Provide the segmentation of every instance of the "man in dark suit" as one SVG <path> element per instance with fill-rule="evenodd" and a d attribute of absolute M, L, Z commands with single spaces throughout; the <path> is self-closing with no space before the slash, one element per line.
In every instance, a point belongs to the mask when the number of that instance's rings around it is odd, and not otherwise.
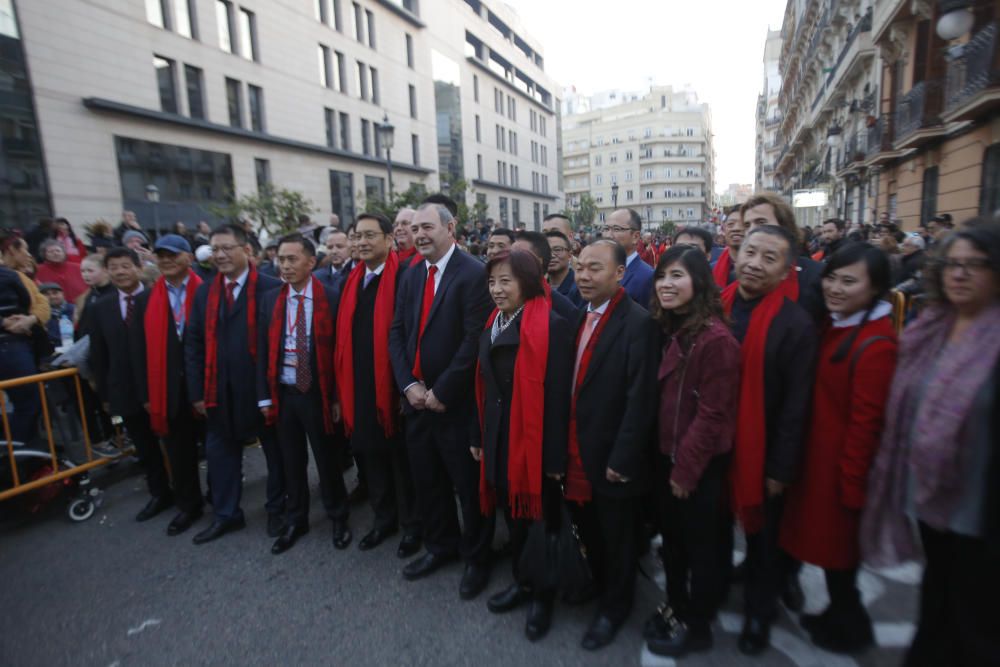
<path fill-rule="evenodd" d="M 582 647 L 593 651 L 610 643 L 631 611 L 637 567 L 641 494 L 645 493 L 652 446 L 657 396 L 658 329 L 648 313 L 629 299 L 619 285 L 625 271 L 625 248 L 604 238 L 587 246 L 581 253 L 577 281 L 587 307 L 577 320 L 576 365 L 574 370 L 571 447 L 576 439 L 584 473 L 592 488 L 591 497 L 576 512 L 582 538 L 587 546 L 595 579 L 601 595 L 597 613 L 583 639 Z"/>
<path fill-rule="evenodd" d="M 584 303 L 576 284 L 575 273 L 572 267 L 572 244 L 569 238 L 560 231 L 554 230 L 546 233 L 545 235 L 550 246 L 551 259 L 547 267 L 547 278 L 553 290 L 570 300 L 576 307 L 580 307 Z"/>
<path fill-rule="evenodd" d="M 185 358 L 189 397 L 196 411 L 207 417 L 206 456 L 215 517 L 212 524 L 194 537 L 195 544 L 202 544 L 244 527 L 245 519 L 240 504 L 242 489 L 242 459 L 244 445 L 259 439 L 267 462 L 267 532 L 276 538 L 284 527 L 285 485 L 281 458 L 273 428 L 265 426 L 257 402 L 256 382 L 257 326 L 267 326 L 257 318 L 258 301 L 266 293 L 280 287 L 280 281 L 258 273 L 249 262 L 252 250 L 242 226 L 226 225 L 213 231 L 210 239 L 215 263 L 219 273 L 213 281 L 203 284 L 196 293 L 185 342 Z"/>
<path fill-rule="evenodd" d="M 277 257 L 284 286 L 266 294 L 260 299 L 258 336 L 257 377 L 258 405 L 267 422 L 278 424 L 278 437 L 288 493 L 286 527 L 272 546 L 272 553 L 279 554 L 287 550 L 309 530 L 308 514 L 309 504 L 307 438 L 312 449 L 319 477 L 323 505 L 333 524 L 333 544 L 336 549 L 346 549 L 352 537 L 348 524 L 349 509 L 346 490 L 339 466 L 341 456 L 333 437 L 334 423 L 340 419 L 333 373 L 333 342 L 339 293 L 323 286 L 312 274 L 316 261 L 313 242 L 301 234 L 293 234 L 280 239 Z"/>
<path fill-rule="evenodd" d="M 626 250 L 626 267 L 620 284 L 632 299 L 644 309 L 649 310 L 654 271 L 651 266 L 642 260 L 637 249 L 641 239 L 641 217 L 633 208 L 615 210 L 607 219 L 607 223 L 604 228 L 603 237 L 615 241 Z"/>
<path fill-rule="evenodd" d="M 361 264 L 346 280 L 338 317 L 336 368 L 344 423 L 350 434 L 351 451 L 362 462 L 374 516 L 374 526 L 358 543 L 362 551 L 371 550 L 402 528 L 403 536 L 396 553 L 401 559 L 413 556 L 420 548 L 420 524 L 415 505 L 415 493 L 399 415 L 399 390 L 394 380 L 386 346 L 395 308 L 396 296 L 405 267 L 397 254 L 392 252 L 393 226 L 386 217 L 373 213 L 362 213 L 356 221 Z"/>
<path fill-rule="evenodd" d="M 518 231 L 512 248 L 527 251 L 538 260 L 543 276 L 552 258 L 551 249 L 546 236 L 539 232 L 525 231 Z M 552 308 L 557 314 L 568 322 L 575 322 L 579 308 L 568 298 L 554 289 L 549 289 Z"/>
<path fill-rule="evenodd" d="M 406 437 L 427 553 L 404 568 L 404 577 L 413 580 L 430 574 L 460 554 L 466 565 L 459 592 L 463 600 L 476 597 L 488 583 L 490 547 L 493 534 L 493 518 L 482 517 L 479 505 L 479 468 L 469 449 L 474 434 L 478 432 L 473 387 L 479 335 L 492 308 L 483 264 L 457 247 L 454 236 L 456 221 L 448 209 L 438 204 L 421 204 L 411 224 L 416 246 L 424 261 L 408 269 L 401 282 L 389 342 L 394 376 L 405 397 Z M 457 491 L 463 519 L 460 535 L 455 499 Z"/>
<path fill-rule="evenodd" d="M 352 267 L 348 235 L 344 231 L 337 229 L 328 233 L 325 241 L 326 255 L 324 259 L 326 265 L 316 269 L 314 273 L 319 280 L 327 287 L 339 291 Z"/>
<path fill-rule="evenodd" d="M 161 436 L 171 468 L 175 501 L 179 512 L 168 525 L 167 534 L 173 536 L 185 531 L 202 516 L 203 500 L 199 476 L 197 443 L 201 437 L 201 420 L 196 420 L 188 398 L 183 345 L 195 292 L 202 282 L 191 270 L 193 258 L 188 241 L 179 235 L 169 234 L 157 239 L 154 252 L 161 276 L 151 289 L 149 297 L 142 301 L 142 318 L 145 348 L 142 373 L 146 380 L 141 386 L 143 402 L 147 407 L 153 432 Z"/>
<path fill-rule="evenodd" d="M 147 521 L 174 504 L 158 440 L 150 426 L 149 416 L 142 400 L 146 394 L 145 355 L 142 320 L 142 310 L 148 295 L 141 282 L 142 266 L 138 255 L 132 249 L 117 247 L 109 250 L 105 257 L 105 266 L 116 289 L 91 306 L 94 310 L 89 331 L 91 339 L 90 362 L 97 380 L 98 392 L 109 414 L 121 417 L 145 470 L 150 499 L 136 517 L 136 521 Z"/>

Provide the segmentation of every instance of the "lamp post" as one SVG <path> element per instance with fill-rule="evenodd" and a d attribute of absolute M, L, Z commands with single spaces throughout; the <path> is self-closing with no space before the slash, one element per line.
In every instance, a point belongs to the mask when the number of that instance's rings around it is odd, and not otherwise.
<path fill-rule="evenodd" d="M 160 235 L 158 209 L 158 205 L 160 197 L 159 189 L 153 184 L 148 184 L 145 189 L 146 199 L 152 204 L 154 219 L 154 228 L 157 239 Z"/>
<path fill-rule="evenodd" d="M 939 18 L 936 25 L 936 32 L 944 41 L 951 41 L 959 38 L 971 30 L 975 21 L 974 15 L 970 9 L 971 0 L 939 0 L 937 4 Z"/>
<path fill-rule="evenodd" d="M 619 187 L 617 183 L 614 183 L 611 188 L 613 208 L 617 210 L 617 202 Z"/>
<path fill-rule="evenodd" d="M 393 195 L 392 167 L 391 160 L 391 150 L 394 145 L 394 126 L 390 123 L 386 113 L 381 124 L 376 124 L 376 131 L 380 142 L 386 152 L 386 164 L 388 179 L 388 197 L 386 201 L 390 201 Z"/>

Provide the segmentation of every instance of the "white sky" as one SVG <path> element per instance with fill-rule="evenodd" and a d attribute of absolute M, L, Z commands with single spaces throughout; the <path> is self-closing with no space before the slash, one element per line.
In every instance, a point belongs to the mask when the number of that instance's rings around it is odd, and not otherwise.
<path fill-rule="evenodd" d="M 730 183 L 753 183 L 756 99 L 763 85 L 763 51 L 767 28 L 780 29 L 786 0 L 580 0 L 504 0 L 519 14 L 528 34 L 541 44 L 547 73 L 561 86 L 575 86 L 578 92 L 586 94 L 609 89 L 640 91 L 648 89 L 649 84 L 682 86 L 689 85 L 699 94 L 699 100 L 710 104 L 715 138 L 717 191 L 724 191 Z"/>

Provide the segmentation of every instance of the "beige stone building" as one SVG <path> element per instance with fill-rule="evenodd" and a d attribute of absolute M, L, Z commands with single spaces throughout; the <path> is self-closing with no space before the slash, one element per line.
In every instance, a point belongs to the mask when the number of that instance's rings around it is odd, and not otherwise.
<path fill-rule="evenodd" d="M 571 211 L 585 193 L 596 201 L 598 222 L 603 220 L 617 207 L 632 207 L 642 216 L 645 228 L 654 229 L 666 222 L 695 223 L 708 220 L 714 197 L 714 157 L 711 117 L 708 105 L 700 103 L 694 90 L 676 90 L 669 86 L 655 86 L 642 96 L 627 96 L 624 102 L 612 105 L 579 105 L 592 110 L 563 117 L 563 174 L 567 205 Z"/>

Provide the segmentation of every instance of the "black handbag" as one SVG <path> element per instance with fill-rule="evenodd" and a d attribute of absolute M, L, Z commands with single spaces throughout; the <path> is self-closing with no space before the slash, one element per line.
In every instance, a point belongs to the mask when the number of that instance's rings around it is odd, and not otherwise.
<path fill-rule="evenodd" d="M 525 544 L 518 561 L 518 578 L 520 583 L 536 590 L 560 590 L 567 593 L 576 593 L 592 585 L 593 578 L 585 547 L 564 501 L 560 505 L 559 530 L 551 530 L 548 522 L 543 520 L 535 522 L 530 526 Z"/>

